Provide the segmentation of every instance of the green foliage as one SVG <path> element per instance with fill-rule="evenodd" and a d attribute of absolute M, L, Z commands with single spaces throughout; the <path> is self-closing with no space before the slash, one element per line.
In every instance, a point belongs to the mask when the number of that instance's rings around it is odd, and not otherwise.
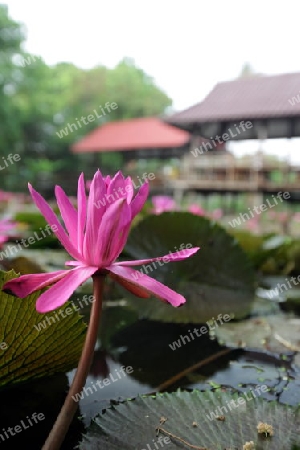
<path fill-rule="evenodd" d="M 35 306 L 36 300 L 42 292 L 38 291 L 23 299 L 16 298 L 1 291 L 5 282 L 17 277 L 15 271 L 9 272 L 0 272 L 0 373 L 0 386 L 16 383 L 34 378 L 44 377 L 59 372 L 64 372 L 76 366 L 80 355 L 84 339 L 86 327 L 77 311 L 73 310 L 72 314 L 64 314 L 64 310 L 70 305 L 66 304 L 52 313 L 42 314 L 37 313 Z M 41 326 L 44 320 L 45 326 Z"/>
<path fill-rule="evenodd" d="M 64 186 L 69 186 L 71 180 L 75 180 L 79 172 L 84 171 L 89 167 L 91 174 L 94 170 L 94 160 L 87 155 L 83 158 L 70 152 L 70 145 L 98 126 L 109 121 L 162 114 L 171 103 L 170 98 L 156 86 L 153 80 L 141 69 L 135 66 L 132 60 L 125 58 L 114 69 L 100 66 L 87 70 L 80 69 L 73 64 L 64 62 L 49 67 L 39 56 L 26 53 L 21 49 L 24 38 L 22 26 L 9 17 L 7 7 L 0 5 L 0 119 L 1 126 L 0 141 L 0 156 L 6 157 L 10 153 L 19 153 L 22 160 L 6 169 L 5 176 L 0 178 L 0 187 L 14 191 L 27 191 L 27 180 L 34 182 L 36 188 L 50 195 L 50 186 L 55 182 Z M 100 118 L 96 117 L 94 110 L 101 114 L 101 108 L 107 103 L 117 102 L 117 109 L 107 112 Z M 92 122 L 85 121 L 85 125 L 80 119 L 93 113 L 96 119 Z M 64 137 L 59 136 L 62 129 L 67 130 Z M 112 164 L 106 162 L 105 166 L 109 169 Z M 73 123 L 72 131 L 67 127 Z"/>
<path fill-rule="evenodd" d="M 38 236 L 43 238 L 39 240 L 37 238 L 34 243 L 30 245 L 30 249 L 39 248 L 62 248 L 58 240 L 53 233 L 49 234 L 44 232 L 43 236 L 42 232 L 48 224 L 42 215 L 38 212 L 20 212 L 15 215 L 16 222 L 24 223 L 28 225 L 28 236 L 35 236 L 34 233 Z"/>
<path fill-rule="evenodd" d="M 273 234 L 255 235 L 245 230 L 229 230 L 230 234 L 234 236 L 240 245 L 252 261 L 255 268 L 256 269 L 265 274 L 279 275 L 296 274 L 300 274 L 300 241 L 297 239 L 291 239 L 290 237 L 278 236 Z"/>
<path fill-rule="evenodd" d="M 274 315 L 270 315 L 266 317 L 261 317 L 250 318 L 244 321 L 227 323 L 216 329 L 215 333 L 217 338 L 221 343 L 231 347 L 238 347 L 266 351 L 281 354 L 290 353 L 292 349 L 300 351 L 300 347 L 298 345 L 300 328 L 299 321 L 293 316 L 289 316 L 282 313 Z"/>
<path fill-rule="evenodd" d="M 220 314 L 226 314 L 239 318 L 245 317 L 249 312 L 254 299 L 254 271 L 248 258 L 232 236 L 228 234 L 224 228 L 206 218 L 183 212 L 162 213 L 158 216 L 148 216 L 133 228 L 126 245 L 125 250 L 132 259 L 144 259 L 150 257 L 167 255 L 173 252 L 183 244 L 185 249 L 187 244 L 201 249 L 194 255 L 184 261 L 176 262 L 170 262 L 161 266 L 157 264 L 148 265 L 147 274 L 180 293 L 187 299 L 186 303 L 179 308 L 174 308 L 167 304 L 157 300 L 149 301 L 142 301 L 135 297 L 130 300 L 133 306 L 145 317 L 155 320 L 161 320 L 167 322 L 196 323 L 203 323 Z M 145 274 L 145 267 L 141 270 Z"/>
<path fill-rule="evenodd" d="M 7 6 L 0 4 L 0 122 L 1 126 L 0 139 L 0 156 L 4 155 L 5 149 L 9 150 L 16 140 L 20 138 L 21 134 L 18 125 L 19 116 L 18 111 L 14 102 L 14 96 L 18 83 L 17 79 L 18 72 L 13 62 L 13 56 L 21 53 L 21 44 L 24 38 L 22 30 L 19 24 L 11 19 L 8 15 Z"/>
<path fill-rule="evenodd" d="M 269 402 L 256 396 L 257 392 L 249 393 L 245 396 L 237 393 L 232 394 L 225 392 L 200 392 L 195 390 L 191 392 L 181 392 L 161 394 L 154 396 L 142 396 L 111 407 L 94 419 L 79 448 L 83 450 L 95 450 L 105 448 L 112 450 L 124 450 L 154 448 L 154 442 L 158 449 L 164 442 L 170 450 L 189 448 L 207 450 L 242 449 L 246 442 L 253 441 L 257 450 L 300 450 L 300 407 L 293 408 L 274 402 Z M 273 427 L 274 436 L 267 436 L 258 434 L 257 426 L 260 421 Z M 209 419 L 211 413 L 215 413 L 214 418 Z M 161 440 L 168 437 L 167 441 Z M 220 416 L 225 417 L 218 420 Z"/>

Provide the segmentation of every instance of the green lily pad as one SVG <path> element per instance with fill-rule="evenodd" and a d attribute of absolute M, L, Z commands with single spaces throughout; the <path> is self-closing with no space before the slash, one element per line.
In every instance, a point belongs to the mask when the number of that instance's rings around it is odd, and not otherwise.
<path fill-rule="evenodd" d="M 1 289 L 5 282 L 17 277 L 15 271 L 5 272 L 0 271 L 0 387 L 35 378 L 46 376 L 59 372 L 65 372 L 77 365 L 83 345 L 86 327 L 81 317 L 71 304 L 67 303 L 61 308 L 46 314 L 39 314 L 35 308 L 35 304 L 42 291 L 38 291 L 23 299 L 18 298 L 5 293 Z"/>
<path fill-rule="evenodd" d="M 238 242 L 250 258 L 256 268 L 259 268 L 262 263 L 272 254 L 272 249 L 264 248 L 264 243 L 267 238 L 263 235 L 256 235 L 246 230 L 238 230 L 229 230 L 229 233 L 236 238 Z"/>
<path fill-rule="evenodd" d="M 6 268 L 9 270 L 13 270 L 17 273 L 19 273 L 23 275 L 26 274 L 32 274 L 41 273 L 45 272 L 41 266 L 35 261 L 26 257 L 22 256 L 19 256 L 15 258 L 10 260 L 6 260 Z"/>
<path fill-rule="evenodd" d="M 249 314 L 254 298 L 254 271 L 250 261 L 232 236 L 228 234 L 224 228 L 206 218 L 183 212 L 173 212 L 145 218 L 131 231 L 125 250 L 132 259 L 141 259 L 164 255 L 177 251 L 181 245 L 199 246 L 200 250 L 194 255 L 186 260 L 162 265 L 153 263 L 141 269 L 147 274 L 180 293 L 186 298 L 187 302 L 181 308 L 174 308 L 167 304 L 154 300 L 131 299 L 131 304 L 146 318 L 168 322 L 193 323 L 203 323 L 217 316 L 226 314 L 231 317 L 242 318 Z"/>
<path fill-rule="evenodd" d="M 45 227 L 48 225 L 46 221 L 42 215 L 38 212 L 26 211 L 28 212 L 20 212 L 16 213 L 15 218 L 16 221 L 22 223 L 27 224 L 28 228 L 27 232 L 28 236 L 32 236 L 34 239 L 34 243 L 30 244 L 30 248 L 34 249 L 43 248 L 51 248 L 58 249 L 62 247 L 60 243 L 53 233 L 49 233 Z"/>
<path fill-rule="evenodd" d="M 238 323 L 231 323 L 225 324 L 215 330 L 215 334 L 220 342 L 232 347 L 245 347 L 255 349 L 266 350 L 281 353 L 289 353 L 295 351 L 300 351 L 300 319 L 295 317 L 287 317 L 283 315 L 272 315 L 274 316 L 252 318 Z"/>
<path fill-rule="evenodd" d="M 293 246 L 293 241 L 289 237 L 272 234 L 256 235 L 245 230 L 229 230 L 230 234 L 234 236 L 247 254 L 253 263 L 255 268 L 260 270 L 262 273 L 271 274 L 285 274 L 290 272 L 294 268 L 295 264 L 293 255 L 291 254 L 291 249 Z"/>
<path fill-rule="evenodd" d="M 264 241 L 262 248 L 265 250 L 276 250 L 283 246 L 284 245 L 289 244 L 291 241 L 291 239 L 285 236 L 277 235 L 269 237 Z"/>
<path fill-rule="evenodd" d="M 39 249 L 31 250 L 33 249 L 23 249 L 18 252 L 15 258 L 5 261 L 5 264 L 9 271 L 12 269 L 23 274 L 28 273 L 36 273 L 59 270 L 65 269 L 65 263 L 69 257 L 67 253 L 63 250 L 58 250 L 50 249 L 46 251 Z"/>
<path fill-rule="evenodd" d="M 274 402 L 263 400 L 254 394 L 231 394 L 224 392 L 194 392 L 178 392 L 170 394 L 159 394 L 153 397 L 142 396 L 107 409 L 104 414 L 97 416 L 84 436 L 79 448 L 85 450 L 107 449 L 112 450 L 131 450 L 135 449 L 146 450 L 161 448 L 168 448 L 169 450 L 191 448 L 206 450 L 242 449 L 246 442 L 253 441 L 257 450 L 300 450 L 300 407 L 293 408 Z M 257 426 L 261 421 L 273 427 L 274 435 L 268 437 L 263 434 L 258 434 Z"/>

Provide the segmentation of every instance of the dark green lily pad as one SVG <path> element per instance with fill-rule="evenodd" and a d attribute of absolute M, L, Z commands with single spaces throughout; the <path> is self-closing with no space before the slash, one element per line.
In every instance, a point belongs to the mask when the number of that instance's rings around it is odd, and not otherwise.
<path fill-rule="evenodd" d="M 157 300 L 144 300 L 132 298 L 131 303 L 140 313 L 143 317 L 168 322 L 193 323 L 202 323 L 220 315 L 227 315 L 237 318 L 243 318 L 249 314 L 254 298 L 254 270 L 248 258 L 232 236 L 228 234 L 224 228 L 204 217 L 200 217 L 189 213 L 172 212 L 162 214 L 158 216 L 150 216 L 143 220 L 131 231 L 125 250 L 132 259 L 141 259 L 165 255 L 175 251 L 182 245 L 190 244 L 201 248 L 196 254 L 184 261 L 174 262 L 160 266 L 154 263 L 147 270 L 148 274 L 186 297 L 187 302 L 181 308 L 174 308 Z"/>
<path fill-rule="evenodd" d="M 27 232 L 28 236 L 33 236 L 35 241 L 33 244 L 29 244 L 31 249 L 46 248 L 52 248 L 57 249 L 61 248 L 61 244 L 53 233 L 49 233 L 45 227 L 47 226 L 47 223 L 43 216 L 38 212 L 26 211 L 28 212 L 20 212 L 16 213 L 15 217 L 16 221 L 22 223 L 27 224 L 28 228 Z"/>
<path fill-rule="evenodd" d="M 153 397 L 139 397 L 134 400 L 127 401 L 109 409 L 103 414 L 96 417 L 83 439 L 79 448 L 83 450 L 121 450 L 148 450 L 162 447 L 161 441 L 168 450 L 190 448 L 207 450 L 242 449 L 246 442 L 253 441 L 257 450 L 300 450 L 300 407 L 293 408 L 273 402 L 263 400 L 254 394 L 248 393 L 247 396 L 222 392 L 194 392 L 178 392 L 170 394 L 159 394 Z M 263 434 L 258 434 L 257 428 L 258 422 L 264 422 L 273 427 L 274 435 L 267 437 Z M 169 437 L 168 441 L 163 439 Z"/>
<path fill-rule="evenodd" d="M 246 230 L 238 230 L 229 230 L 230 234 L 234 236 L 252 261 L 256 269 L 259 269 L 262 273 L 275 275 L 278 274 L 285 274 L 289 273 L 296 268 L 296 258 L 299 253 L 292 250 L 295 249 L 299 249 L 299 245 L 296 241 L 292 241 L 291 237 L 284 236 L 280 236 L 273 234 L 256 235 Z"/>
<path fill-rule="evenodd" d="M 65 269 L 65 262 L 70 258 L 65 250 L 49 249 L 47 251 L 40 249 L 23 249 L 18 252 L 17 257 L 9 261 L 11 265 L 11 268 L 15 270 L 15 272 L 26 273 L 37 273 L 43 271 L 49 271 L 60 270 Z M 29 265 L 29 269 L 32 262 L 38 263 L 42 270 L 33 271 L 26 270 L 27 261 Z M 24 268 L 25 270 L 21 270 Z"/>
<path fill-rule="evenodd" d="M 36 378 L 47 376 L 59 372 L 64 372 L 76 366 L 81 353 L 86 330 L 86 326 L 77 310 L 67 303 L 62 307 L 47 314 L 39 314 L 35 308 L 36 301 L 43 291 L 38 291 L 21 300 L 2 291 L 4 283 L 18 276 L 13 271 L 5 272 L 0 271 L 0 387 L 5 386 Z"/>
<path fill-rule="evenodd" d="M 259 268 L 263 262 L 265 262 L 272 253 L 274 253 L 274 249 L 264 248 L 264 244 L 266 240 L 268 240 L 269 236 L 259 235 L 254 234 L 246 230 L 230 230 L 229 228 L 229 233 L 236 238 L 238 242 L 243 249 L 248 255 L 256 268 Z"/>
<path fill-rule="evenodd" d="M 215 334 L 220 342 L 229 346 L 238 347 L 245 347 L 255 349 L 265 350 L 281 353 L 289 353 L 295 351 L 300 351 L 300 319 L 295 317 L 287 317 L 281 314 L 274 316 L 252 318 L 238 323 L 231 323 L 225 324 L 215 330 Z"/>
<path fill-rule="evenodd" d="M 5 265 L 6 265 L 6 269 L 10 270 L 14 270 L 15 273 L 19 273 L 22 275 L 27 274 L 31 274 L 42 273 L 46 271 L 34 260 L 23 256 L 19 256 L 15 258 L 10 260 L 6 260 Z"/>

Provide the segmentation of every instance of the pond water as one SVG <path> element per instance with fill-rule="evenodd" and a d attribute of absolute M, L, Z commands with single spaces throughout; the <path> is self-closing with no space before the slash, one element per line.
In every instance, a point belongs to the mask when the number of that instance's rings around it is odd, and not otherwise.
<path fill-rule="evenodd" d="M 237 333 L 229 328 L 242 325 L 233 323 L 220 326 L 216 333 L 219 339 L 212 333 L 191 337 L 191 332 L 195 327 L 200 328 L 200 324 L 178 324 L 157 322 L 138 317 L 136 312 L 131 310 L 124 301 L 110 301 L 105 304 L 99 336 L 94 358 L 82 397 L 79 401 L 78 415 L 74 420 L 62 449 L 69 450 L 75 448 L 93 417 L 111 405 L 117 402 L 143 394 L 148 394 L 160 391 L 174 391 L 178 389 L 193 390 L 214 390 L 220 387 L 229 391 L 245 392 L 258 387 L 267 386 L 270 390 L 258 394 L 269 400 L 275 399 L 286 404 L 295 405 L 300 403 L 300 369 L 299 352 L 295 351 L 296 345 L 300 346 L 300 333 L 295 337 L 295 328 L 288 326 L 289 330 L 276 330 L 283 340 L 277 347 L 263 335 L 255 332 L 254 325 L 261 332 L 270 318 L 270 327 L 275 319 L 287 324 L 290 320 L 296 328 L 300 326 L 300 320 L 293 312 L 283 312 L 279 301 L 265 299 L 266 289 L 259 288 L 257 298 L 250 317 L 243 322 L 244 332 L 237 328 Z M 75 372 L 75 369 L 65 374 L 60 374 L 2 390 L 1 394 L 0 413 L 2 434 L 6 439 L 0 443 L 2 448 L 12 449 L 20 447 L 33 449 L 40 449 L 56 417 Z M 7 430 L 21 423 L 24 417 L 28 417 L 27 428 L 22 433 L 13 435 Z M 250 323 L 252 335 L 257 334 L 258 344 L 249 345 L 247 327 Z M 31 418 L 33 412 L 41 413 L 46 417 L 34 424 Z M 88 321 L 89 309 L 88 306 L 81 312 Z M 84 292 L 91 292 L 91 285 L 84 286 Z M 54 269 L 54 265 L 50 263 L 49 268 Z M 225 340 L 228 346 L 223 345 Z"/>

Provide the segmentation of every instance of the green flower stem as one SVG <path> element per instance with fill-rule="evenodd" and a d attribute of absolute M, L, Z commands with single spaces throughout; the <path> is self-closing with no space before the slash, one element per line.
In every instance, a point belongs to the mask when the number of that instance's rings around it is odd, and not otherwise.
<path fill-rule="evenodd" d="M 102 297 L 104 285 L 105 275 L 101 274 L 95 274 L 93 277 L 93 289 L 95 301 L 92 304 L 90 319 L 85 341 L 77 370 L 62 408 L 46 441 L 41 450 L 59 450 L 68 431 L 70 425 L 78 408 L 78 403 L 72 398 L 77 396 L 82 390 L 85 384 L 93 358 L 95 345 L 97 340 L 97 336 L 102 310 Z"/>

